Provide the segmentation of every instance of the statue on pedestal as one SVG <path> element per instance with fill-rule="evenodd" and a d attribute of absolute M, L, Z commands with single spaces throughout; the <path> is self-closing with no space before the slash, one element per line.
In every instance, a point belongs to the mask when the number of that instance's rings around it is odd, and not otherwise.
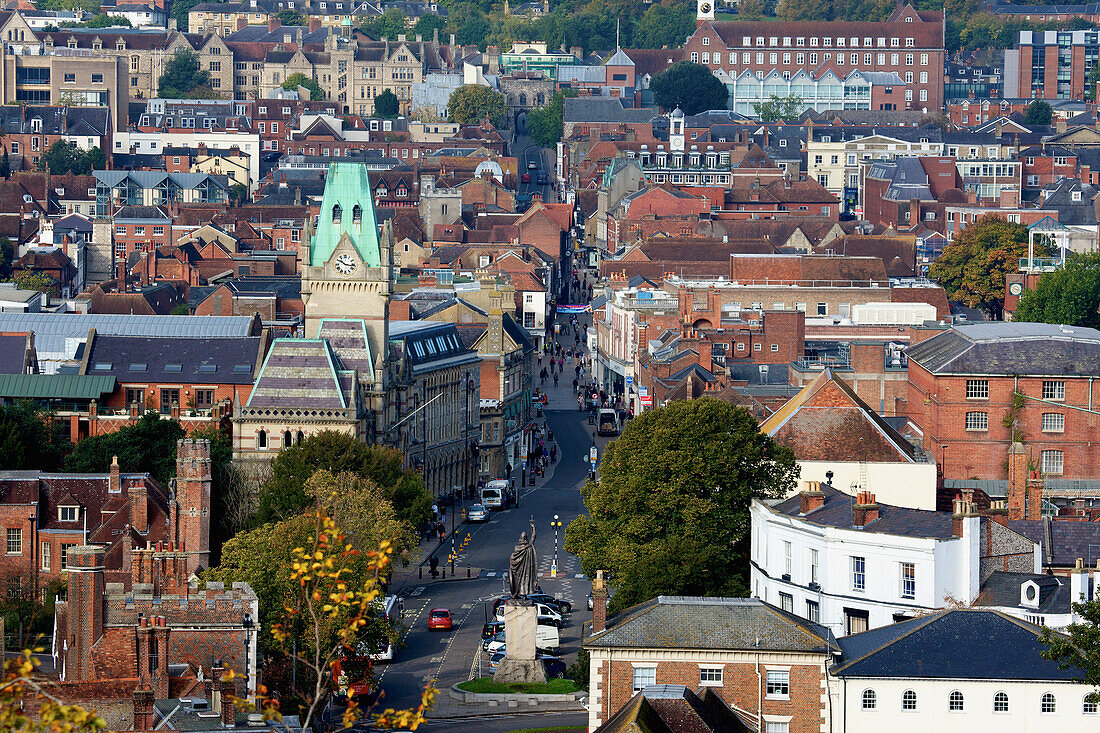
<path fill-rule="evenodd" d="M 536 532 L 533 517 L 530 524 L 531 531 L 529 536 L 527 532 L 521 532 L 519 540 L 512 553 L 509 564 L 510 598 L 519 599 L 536 592 L 537 582 L 537 557 L 534 545 Z"/>
<path fill-rule="evenodd" d="M 504 608 L 506 656 L 502 661 L 494 675 L 494 681 L 517 684 L 541 683 L 546 681 L 543 665 L 536 657 L 537 608 L 524 597 L 536 592 L 538 564 L 534 543 L 536 532 L 532 516 L 530 534 L 523 532 L 509 560 L 509 576 L 510 596 Z"/>

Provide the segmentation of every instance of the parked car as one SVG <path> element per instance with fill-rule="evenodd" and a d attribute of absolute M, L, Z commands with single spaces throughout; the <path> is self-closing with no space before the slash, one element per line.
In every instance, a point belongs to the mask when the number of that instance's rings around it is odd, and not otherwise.
<path fill-rule="evenodd" d="M 482 632 L 482 638 L 487 639 L 491 638 L 497 634 L 504 631 L 504 622 L 493 620 L 484 624 Z"/>
<path fill-rule="evenodd" d="M 556 627 L 544 625 L 537 625 L 535 643 L 538 650 L 544 653 L 549 653 L 557 650 L 560 646 L 560 636 L 559 631 Z M 506 635 L 503 629 L 482 641 L 482 649 L 491 654 L 501 650 L 506 641 Z"/>
<path fill-rule="evenodd" d="M 571 603 L 567 601 L 554 598 L 554 597 L 544 593 L 535 593 L 526 596 L 527 600 L 540 603 L 544 603 L 557 610 L 563 614 L 570 613 L 572 609 Z"/>
<path fill-rule="evenodd" d="M 489 513 L 485 506 L 479 503 L 470 506 L 470 507 L 467 511 L 467 521 L 472 522 L 485 522 L 489 521 Z"/>
<path fill-rule="evenodd" d="M 509 486 L 509 480 L 497 479 L 488 482 L 485 487 L 481 489 L 480 502 L 487 510 L 499 510 L 505 508 L 505 496 Z"/>
<path fill-rule="evenodd" d="M 542 662 L 547 679 L 566 679 L 569 666 L 560 658 L 548 655 L 535 655 Z"/>
<path fill-rule="evenodd" d="M 503 651 L 499 651 L 489 656 L 488 663 L 489 671 L 494 672 L 499 668 L 500 664 L 506 655 Z"/>
<path fill-rule="evenodd" d="M 547 172 L 539 172 L 537 175 L 536 181 L 538 185 L 545 185 L 549 183 L 549 178 Z"/>
<path fill-rule="evenodd" d="M 531 177 L 529 173 L 523 173 L 521 176 L 521 183 L 530 183 L 531 181 Z"/>
<path fill-rule="evenodd" d="M 437 608 L 430 611 L 428 622 L 428 631 L 439 630 L 453 630 L 453 622 L 451 614 L 449 610 L 444 608 Z"/>
<path fill-rule="evenodd" d="M 537 610 L 537 623 L 542 624 L 555 626 L 559 628 L 564 628 L 565 622 L 561 614 L 557 611 L 546 604 L 536 603 L 535 606 Z M 502 604 L 495 609 L 495 620 L 504 621 L 504 604 Z"/>

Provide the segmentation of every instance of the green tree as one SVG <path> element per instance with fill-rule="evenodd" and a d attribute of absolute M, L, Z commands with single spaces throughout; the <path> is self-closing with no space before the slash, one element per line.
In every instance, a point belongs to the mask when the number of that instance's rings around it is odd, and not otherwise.
<path fill-rule="evenodd" d="M 2 156 L 0 159 L 0 177 L 7 179 L 10 175 L 11 171 L 10 166 L 10 161 L 8 151 L 5 149 Z"/>
<path fill-rule="evenodd" d="M 1094 103 L 1097 98 L 1096 94 L 1097 86 L 1100 82 L 1100 63 L 1094 63 L 1089 70 L 1086 78 L 1085 93 L 1085 99 Z"/>
<path fill-rule="evenodd" d="M 308 90 L 310 94 L 310 101 L 324 100 L 325 95 L 323 90 L 315 79 L 300 72 L 289 75 L 282 84 L 282 88 L 291 91 L 295 91 L 299 86 Z"/>
<path fill-rule="evenodd" d="M 828 21 L 832 3 L 822 2 L 814 0 L 780 0 L 776 7 L 776 15 L 778 19 L 790 22 L 801 21 Z"/>
<path fill-rule="evenodd" d="M 506 114 L 505 98 L 502 94 L 486 86 L 476 85 L 471 84 L 458 87 L 450 96 L 448 104 L 448 116 L 450 121 L 465 124 L 475 125 L 481 123 L 487 115 L 494 126 L 499 127 L 503 125 Z"/>
<path fill-rule="evenodd" d="M 48 276 L 42 273 L 30 270 L 21 270 L 13 270 L 12 281 L 20 288 L 26 290 L 32 290 L 56 296 L 60 294 L 58 283 Z"/>
<path fill-rule="evenodd" d="M 188 29 L 188 16 L 190 9 L 204 0 L 173 0 L 170 6 L 170 17 L 176 20 L 178 30 L 185 33 Z"/>
<path fill-rule="evenodd" d="M 564 99 L 577 96 L 576 90 L 564 89 L 553 95 L 549 104 L 528 114 L 527 119 L 527 126 L 530 136 L 535 143 L 543 147 L 548 147 L 552 146 L 561 140 L 563 133 L 563 115 Z"/>
<path fill-rule="evenodd" d="M 0 281 L 5 281 L 10 280 L 12 273 L 11 266 L 14 259 L 15 247 L 11 240 L 5 237 L 0 237 Z"/>
<path fill-rule="evenodd" d="M 1003 310 L 1006 275 L 1018 271 L 1019 259 L 1028 255 L 1028 234 L 1026 226 L 1016 223 L 1011 223 L 994 214 L 988 214 L 961 230 L 930 267 L 928 275 L 942 286 L 951 300 L 961 301 L 985 311 L 994 319 L 1000 319 Z M 1035 255 L 1047 257 L 1050 253 L 1049 247 L 1037 243 Z"/>
<path fill-rule="evenodd" d="M 30 401 L 21 401 L 4 407 L 0 407 L 0 470 L 32 470 L 55 471 L 60 469 L 64 455 L 71 447 L 62 421 L 53 419 L 51 414 L 40 411 Z"/>
<path fill-rule="evenodd" d="M 84 25 L 89 28 L 127 27 L 132 27 L 132 23 L 126 18 L 122 16 L 113 16 L 103 13 L 99 13 L 92 18 Z"/>
<path fill-rule="evenodd" d="M 1061 670 L 1074 670 L 1078 673 L 1073 680 L 1091 686 L 1094 690 L 1086 696 L 1089 702 L 1100 702 L 1100 600 L 1072 603 L 1072 609 L 1083 620 L 1067 627 L 1065 634 L 1055 633 L 1048 627 L 1042 627 L 1041 639 L 1048 647 L 1042 654 L 1044 658 L 1058 662 Z"/>
<path fill-rule="evenodd" d="M 113 433 L 88 437 L 79 442 L 63 462 L 66 471 L 79 473 L 108 472 L 113 456 L 118 456 L 120 469 L 124 472 L 147 472 L 162 485 L 167 486 L 175 475 L 176 443 L 187 435 L 177 420 L 161 419 L 156 412 L 147 412 L 136 422 Z"/>
<path fill-rule="evenodd" d="M 179 48 L 166 65 L 164 73 L 158 79 L 158 93 L 161 98 L 178 99 L 191 98 L 194 93 L 207 85 L 209 81 L 209 73 L 201 69 L 197 55 L 189 49 Z"/>
<path fill-rule="evenodd" d="M 741 18 L 747 20 L 758 20 L 770 14 L 772 9 L 768 0 L 742 0 L 738 5 L 738 13 Z"/>
<path fill-rule="evenodd" d="M 282 26 L 303 26 L 307 25 L 307 18 L 302 14 L 293 10 L 284 10 L 275 15 Z"/>
<path fill-rule="evenodd" d="M 403 467 L 401 454 L 395 450 L 363 443 L 351 436 L 333 431 L 323 431 L 308 437 L 298 445 L 282 449 L 271 462 L 271 476 L 260 489 L 258 520 L 264 522 L 283 520 L 300 513 L 312 503 L 314 498 L 304 487 L 309 478 L 320 469 L 335 473 L 350 472 L 379 486 L 392 503 L 399 518 L 416 526 L 429 517 L 432 500 L 419 473 Z"/>
<path fill-rule="evenodd" d="M 53 175 L 62 175 L 68 173 L 72 173 L 80 175 L 88 175 L 94 170 L 103 170 L 106 166 L 105 156 L 100 148 L 96 147 L 86 151 L 79 148 L 74 144 L 65 140 L 59 140 L 50 146 L 40 159 L 38 165 L 38 170 L 47 170 Z"/>
<path fill-rule="evenodd" d="M 484 50 L 487 38 L 492 31 L 492 27 L 486 14 L 473 5 L 461 4 L 450 9 L 446 29 L 448 34 L 455 34 L 457 43 L 461 45 L 475 45 Z"/>
<path fill-rule="evenodd" d="M 584 572 L 593 577 L 598 569 L 608 570 L 616 591 L 611 604 L 617 610 L 659 595 L 741 595 L 746 592 L 751 499 L 779 498 L 794 486 L 799 471 L 792 451 L 762 434 L 750 412 L 711 398 L 672 402 L 660 409 L 647 411 L 630 422 L 619 438 L 606 447 L 597 482 L 590 481 L 581 492 L 589 515 L 576 518 L 565 531 L 565 548 L 579 557 Z"/>
<path fill-rule="evenodd" d="M 754 110 L 762 122 L 770 122 L 782 120 L 791 120 L 797 118 L 804 108 L 803 100 L 800 96 L 793 94 L 783 97 L 773 94 L 768 101 L 753 104 Z"/>
<path fill-rule="evenodd" d="M 374 112 L 376 116 L 384 118 L 393 118 L 398 116 L 399 110 L 399 101 L 393 91 L 389 89 L 385 89 L 375 97 L 374 106 Z"/>
<path fill-rule="evenodd" d="M 359 27 L 368 35 L 377 40 L 385 38 L 395 41 L 398 35 L 406 33 L 406 18 L 400 11 L 392 7 L 379 16 L 374 16 L 364 20 Z"/>
<path fill-rule="evenodd" d="M 696 16 L 694 7 L 686 3 L 673 3 L 668 0 L 662 0 L 662 2 L 651 5 L 641 16 L 634 31 L 633 45 L 642 48 L 678 48 L 682 46 L 685 39 L 694 32 L 696 25 Z"/>
<path fill-rule="evenodd" d="M 435 14 L 426 14 L 419 17 L 412 30 L 413 36 L 420 35 L 426 41 L 432 39 L 436 30 L 440 32 L 440 41 L 445 43 L 448 40 L 442 36 L 443 31 L 446 26 L 446 20 Z"/>
<path fill-rule="evenodd" d="M 713 75 L 707 66 L 687 61 L 680 61 L 653 77 L 650 86 L 657 104 L 668 111 L 678 106 L 687 115 L 693 115 L 703 111 L 727 109 L 728 93 L 726 86 Z"/>
<path fill-rule="evenodd" d="M 235 202 L 239 204 L 248 202 L 249 198 L 249 194 L 248 187 L 242 183 L 235 183 L 230 188 L 228 193 L 230 201 Z"/>
<path fill-rule="evenodd" d="M 1024 123 L 1027 125 L 1050 125 L 1052 116 L 1052 108 L 1050 104 L 1044 100 L 1036 99 L 1029 104 L 1026 110 Z"/>
<path fill-rule="evenodd" d="M 1059 270 L 1043 274 L 1034 290 L 1025 291 L 1019 300 L 1013 320 L 1100 328 L 1100 253 L 1073 255 Z"/>

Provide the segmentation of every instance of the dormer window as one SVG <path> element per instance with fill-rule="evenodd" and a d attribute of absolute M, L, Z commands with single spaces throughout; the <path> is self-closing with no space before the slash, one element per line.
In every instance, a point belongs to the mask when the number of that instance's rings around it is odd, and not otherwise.
<path fill-rule="evenodd" d="M 380 197 L 384 197 L 388 195 L 388 190 L 383 183 L 377 187 L 376 191 L 376 195 Z"/>
<path fill-rule="evenodd" d="M 59 506 L 58 511 L 58 517 L 60 522 L 74 522 L 78 521 L 79 515 L 79 506 Z"/>
<path fill-rule="evenodd" d="M 334 225 L 340 223 L 342 216 L 342 207 L 338 204 L 334 204 L 332 211 L 332 221 Z"/>
<path fill-rule="evenodd" d="M 360 205 L 356 204 L 353 209 L 353 224 L 361 224 L 362 216 L 362 208 Z"/>
<path fill-rule="evenodd" d="M 397 197 L 404 198 L 408 196 L 408 189 L 403 184 L 398 186 L 395 190 L 395 194 Z"/>
<path fill-rule="evenodd" d="M 1040 598 L 1040 590 L 1038 585 L 1033 581 L 1030 580 L 1023 583 L 1021 587 L 1021 605 L 1027 607 L 1035 609 L 1039 608 Z"/>

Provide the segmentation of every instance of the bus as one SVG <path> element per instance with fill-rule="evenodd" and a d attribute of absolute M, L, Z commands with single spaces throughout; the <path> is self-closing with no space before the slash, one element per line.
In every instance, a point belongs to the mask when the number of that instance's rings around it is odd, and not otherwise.
<path fill-rule="evenodd" d="M 597 433 L 601 436 L 618 436 L 620 429 L 620 423 L 617 411 L 613 409 L 604 408 L 599 410 L 597 417 Z"/>
<path fill-rule="evenodd" d="M 398 598 L 394 595 L 388 595 L 383 598 L 375 598 L 374 607 L 395 635 L 399 633 Z M 395 651 L 395 643 L 388 637 L 384 648 L 377 652 L 369 654 L 369 658 L 373 661 L 382 662 L 388 662 L 393 660 Z"/>
<path fill-rule="evenodd" d="M 356 652 L 347 650 L 334 660 L 332 668 L 332 679 L 335 695 L 338 701 L 343 702 L 350 700 L 361 703 L 369 703 L 376 697 L 377 685 L 372 673 L 371 659 Z"/>

